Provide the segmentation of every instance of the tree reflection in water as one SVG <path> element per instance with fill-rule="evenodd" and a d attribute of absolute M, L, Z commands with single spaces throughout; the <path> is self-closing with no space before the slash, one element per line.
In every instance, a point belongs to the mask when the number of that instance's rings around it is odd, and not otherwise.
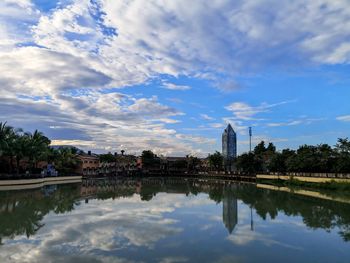
<path fill-rule="evenodd" d="M 238 216 L 237 199 L 253 208 L 261 218 L 266 220 L 268 216 L 273 220 L 280 212 L 288 216 L 301 216 L 305 225 L 312 229 L 324 229 L 328 231 L 338 227 L 340 236 L 346 241 L 350 241 L 350 204 L 338 202 L 271 190 L 258 188 L 252 184 L 240 184 L 215 180 L 211 181 L 196 179 L 170 178 L 160 178 L 128 179 L 123 179 L 98 181 L 89 183 L 51 186 L 35 190 L 0 192 L 0 243 L 2 238 L 13 238 L 19 235 L 33 236 L 43 225 L 42 220 L 50 211 L 58 214 L 71 212 L 82 200 L 95 199 L 103 200 L 130 197 L 137 193 L 142 201 L 149 201 L 159 193 L 175 193 L 188 195 L 207 194 L 210 199 L 217 203 L 223 203 L 223 222 L 230 233 L 234 230 Z"/>
<path fill-rule="evenodd" d="M 41 222 L 46 214 L 50 212 L 58 213 L 65 213 L 73 210 L 75 205 L 77 205 L 80 194 L 80 185 L 62 185 L 52 192 L 52 186 L 47 187 L 37 190 L 33 190 L 4 192 L 0 192 L 0 243 L 3 237 L 12 238 L 18 235 L 22 235 L 24 234 L 28 237 L 35 234 L 44 224 Z"/>

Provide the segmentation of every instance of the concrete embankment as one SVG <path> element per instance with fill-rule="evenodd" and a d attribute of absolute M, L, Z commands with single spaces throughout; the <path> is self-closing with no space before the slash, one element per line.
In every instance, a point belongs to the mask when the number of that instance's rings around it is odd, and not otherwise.
<path fill-rule="evenodd" d="M 342 183 L 350 183 L 350 178 L 346 178 L 328 177 L 308 176 L 288 175 L 271 175 L 261 174 L 257 174 L 255 179 L 272 180 L 296 180 L 304 182 L 317 183 L 335 182 Z"/>
<path fill-rule="evenodd" d="M 47 185 L 65 184 L 68 183 L 78 183 L 82 181 L 82 176 L 59 176 L 57 177 L 50 177 L 31 179 L 8 180 L 0 180 L 0 191 L 12 190 L 31 189 L 38 188 Z"/>
<path fill-rule="evenodd" d="M 278 191 L 281 191 L 295 194 L 307 196 L 317 198 L 345 203 L 346 203 L 350 204 L 350 200 L 349 198 L 339 197 L 335 197 L 324 194 L 320 192 L 310 190 L 302 189 L 297 189 L 286 187 L 280 187 L 271 185 L 263 184 L 257 184 L 257 187 L 260 188 Z"/>

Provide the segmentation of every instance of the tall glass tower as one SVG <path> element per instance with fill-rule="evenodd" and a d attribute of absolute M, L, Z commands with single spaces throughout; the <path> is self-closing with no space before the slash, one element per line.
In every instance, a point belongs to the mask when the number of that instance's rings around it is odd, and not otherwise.
<path fill-rule="evenodd" d="M 225 165 L 230 171 L 232 167 L 232 163 L 233 159 L 237 157 L 237 141 L 236 134 L 231 125 L 229 123 L 227 127 L 224 131 L 222 135 L 222 152 L 224 159 Z"/>

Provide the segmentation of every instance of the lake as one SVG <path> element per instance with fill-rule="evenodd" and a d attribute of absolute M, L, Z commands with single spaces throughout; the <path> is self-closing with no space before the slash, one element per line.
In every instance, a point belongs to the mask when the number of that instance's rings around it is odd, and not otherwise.
<path fill-rule="evenodd" d="M 30 190 L 0 191 L 0 262 L 188 262 L 350 262 L 350 201 L 343 197 L 339 201 L 261 188 L 254 184 L 214 180 L 206 180 L 175 178 L 145 178 L 139 179 L 92 180 L 76 184 L 52 185 Z M 334 198 L 335 194 L 324 197 Z"/>

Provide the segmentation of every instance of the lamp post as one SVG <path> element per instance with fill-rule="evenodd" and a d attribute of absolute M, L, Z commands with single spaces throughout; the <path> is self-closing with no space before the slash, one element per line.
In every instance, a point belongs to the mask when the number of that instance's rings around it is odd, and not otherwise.
<path fill-rule="evenodd" d="M 251 152 L 251 145 L 252 131 L 252 127 L 249 127 L 249 143 L 250 147 L 249 145 L 250 149 L 250 154 Z"/>

